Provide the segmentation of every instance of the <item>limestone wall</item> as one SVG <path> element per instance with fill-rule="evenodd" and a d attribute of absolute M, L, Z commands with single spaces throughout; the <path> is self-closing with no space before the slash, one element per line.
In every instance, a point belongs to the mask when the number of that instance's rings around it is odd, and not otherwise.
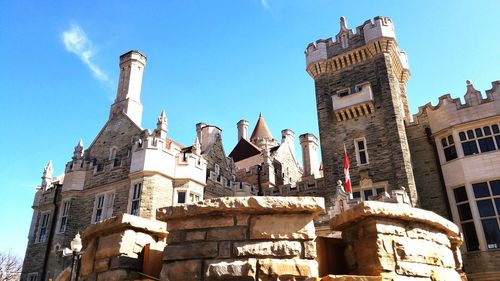
<path fill-rule="evenodd" d="M 154 253 L 163 251 L 165 244 L 165 239 L 167 234 L 165 223 L 158 221 L 145 219 L 127 214 L 120 216 L 111 218 L 101 223 L 90 225 L 83 234 L 83 254 L 81 259 L 80 276 L 79 280 L 85 281 L 96 280 L 133 280 L 142 279 L 145 273 L 143 269 L 144 256 L 148 257 L 148 268 L 154 268 Z M 148 253 L 144 254 L 144 248 L 148 245 Z M 145 272 L 152 276 L 155 272 Z"/>
<path fill-rule="evenodd" d="M 286 280 L 296 280 L 303 280 L 307 277 L 318 277 L 318 267 L 316 259 L 315 231 L 313 218 L 324 210 L 323 198 L 308 197 L 224 197 L 205 200 L 197 204 L 164 208 L 157 211 L 157 219 L 166 221 L 169 234 L 163 258 L 164 263 L 160 279 L 172 281 L 179 280 Z"/>
<path fill-rule="evenodd" d="M 348 267 L 349 274 L 357 275 L 380 276 L 385 280 L 460 280 L 465 277 L 462 271 L 462 261 L 459 247 L 462 242 L 460 233 L 456 225 L 432 212 L 410 207 L 409 205 L 369 201 L 365 201 L 333 218 L 330 222 L 332 229 L 342 231 L 342 235 L 345 245 L 345 256 Z"/>

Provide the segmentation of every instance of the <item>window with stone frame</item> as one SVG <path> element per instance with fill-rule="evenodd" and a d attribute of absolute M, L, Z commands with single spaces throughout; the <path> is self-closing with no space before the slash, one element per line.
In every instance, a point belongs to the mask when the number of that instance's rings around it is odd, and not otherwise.
<path fill-rule="evenodd" d="M 441 138 L 441 143 L 444 153 L 446 161 L 450 161 L 455 159 L 457 158 L 457 154 L 454 142 L 453 136 L 451 135 L 449 135 L 449 136 Z"/>
<path fill-rule="evenodd" d="M 40 218 L 39 221 L 39 230 L 37 240 L 37 242 L 41 243 L 46 241 L 48 228 L 48 224 L 50 217 L 50 213 L 48 212 L 44 212 L 46 213 L 42 213 Z"/>
<path fill-rule="evenodd" d="M 29 281 L 37 281 L 38 279 L 38 273 L 28 273 L 27 278 L 26 280 Z"/>
<path fill-rule="evenodd" d="M 498 124 L 494 124 L 490 126 L 485 126 L 477 128 L 459 132 L 459 136 L 464 154 L 465 156 L 492 151 L 500 149 L 500 132 Z"/>
<path fill-rule="evenodd" d="M 177 194 L 177 203 L 182 204 L 186 203 L 186 191 L 178 191 Z"/>
<path fill-rule="evenodd" d="M 356 192 L 353 188 L 353 198 L 358 198 L 362 201 L 366 201 L 368 200 L 370 196 L 377 195 L 378 195 L 385 192 L 385 188 L 383 187 L 372 187 L 368 188 L 364 188 L 360 190 L 359 188 L 356 188 Z"/>
<path fill-rule="evenodd" d="M 472 186 L 480 219 L 481 226 L 486 240 L 486 245 L 488 250 L 496 249 L 500 248 L 500 179 L 497 180 L 472 184 Z"/>
<path fill-rule="evenodd" d="M 365 165 L 369 163 L 369 159 L 367 149 L 366 143 L 366 139 L 364 137 L 362 138 L 358 138 L 354 140 L 356 156 L 356 159 L 358 166 L 363 165 Z"/>
<path fill-rule="evenodd" d="M 142 191 L 142 183 L 136 183 L 134 184 L 133 184 L 131 192 L 131 203 L 130 214 L 137 216 L 139 216 L 140 212 L 140 203 Z"/>
<path fill-rule="evenodd" d="M 214 167 L 216 175 L 219 175 L 220 171 L 220 166 L 217 164 L 215 164 L 215 169 Z"/>
<path fill-rule="evenodd" d="M 92 219 L 92 223 L 95 223 L 100 222 L 112 216 L 114 200 L 115 195 L 114 192 L 109 192 L 105 193 L 102 193 L 97 195 L 95 200 L 94 207 L 93 215 Z"/>
<path fill-rule="evenodd" d="M 200 201 L 200 196 L 197 194 L 190 192 L 190 199 L 191 203 L 195 203 L 199 201 Z"/>
<path fill-rule="evenodd" d="M 64 233 L 66 229 L 68 221 L 68 217 L 70 206 L 70 200 L 67 200 L 63 201 L 61 206 L 60 209 L 60 215 L 59 222 L 57 230 L 58 233 Z"/>
<path fill-rule="evenodd" d="M 453 189 L 456 206 L 458 212 L 460 224 L 463 232 L 466 244 L 467 251 L 475 251 L 479 250 L 479 243 L 478 238 L 475 227 L 472 214 L 468 197 L 465 186 L 461 186 Z"/>

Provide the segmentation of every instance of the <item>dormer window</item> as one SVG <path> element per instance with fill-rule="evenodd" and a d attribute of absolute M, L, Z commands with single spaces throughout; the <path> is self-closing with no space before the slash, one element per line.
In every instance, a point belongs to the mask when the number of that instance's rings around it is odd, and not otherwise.
<path fill-rule="evenodd" d="M 346 89 L 338 90 L 336 93 L 338 97 L 344 97 L 350 94 L 350 89 L 348 88 L 344 88 Z"/>

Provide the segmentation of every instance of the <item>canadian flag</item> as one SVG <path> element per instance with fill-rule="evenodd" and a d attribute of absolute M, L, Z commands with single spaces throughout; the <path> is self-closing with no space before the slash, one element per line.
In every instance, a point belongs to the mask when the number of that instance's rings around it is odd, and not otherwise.
<path fill-rule="evenodd" d="M 351 183 L 349 171 L 350 166 L 347 152 L 344 144 L 344 167 L 345 185 L 345 190 L 347 193 L 351 193 Z"/>

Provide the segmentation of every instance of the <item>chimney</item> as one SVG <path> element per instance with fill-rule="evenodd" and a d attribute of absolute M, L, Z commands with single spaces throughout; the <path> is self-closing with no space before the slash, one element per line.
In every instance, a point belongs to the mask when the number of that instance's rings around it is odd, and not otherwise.
<path fill-rule="evenodd" d="M 238 141 L 242 139 L 241 138 L 248 140 L 248 124 L 249 124 L 247 120 L 243 120 L 243 119 L 237 123 L 238 135 Z"/>
<path fill-rule="evenodd" d="M 290 129 L 285 129 L 281 131 L 282 137 L 281 143 L 283 144 L 286 143 L 288 144 L 295 159 L 295 143 L 294 145 L 295 137 L 295 133 Z"/>
<path fill-rule="evenodd" d="M 318 150 L 318 139 L 314 135 L 310 133 L 306 133 L 299 136 L 302 152 L 304 172 L 304 177 L 311 176 L 315 178 L 319 177 L 319 172 L 318 153 L 317 148 Z"/>
<path fill-rule="evenodd" d="M 120 56 L 120 74 L 116 99 L 114 103 L 111 107 L 110 118 L 119 112 L 123 112 L 135 123 L 139 126 L 141 126 L 143 108 L 140 99 L 143 73 L 146 63 L 146 57 L 138 51 L 130 51 Z"/>

